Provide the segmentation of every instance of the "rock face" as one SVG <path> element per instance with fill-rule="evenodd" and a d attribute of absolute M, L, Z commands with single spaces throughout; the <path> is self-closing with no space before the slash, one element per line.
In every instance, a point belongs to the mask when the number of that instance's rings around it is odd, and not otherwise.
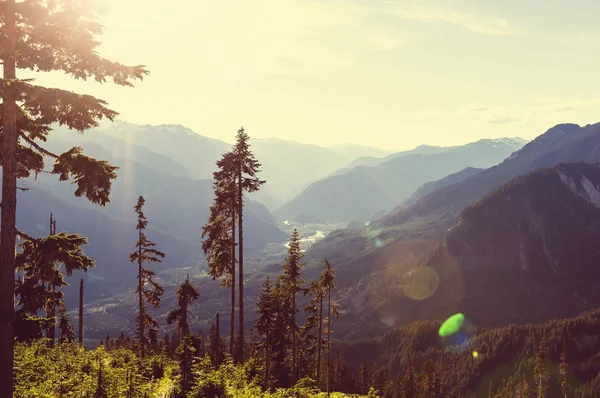
<path fill-rule="evenodd" d="M 443 319 L 457 312 L 463 312 L 465 316 L 479 326 L 494 327 L 515 323 L 541 322 L 552 318 L 573 316 L 583 310 L 599 306 L 600 264 L 600 166 L 596 164 L 572 163 L 537 170 L 514 179 L 463 210 L 457 222 L 448 230 L 443 241 L 420 267 L 405 275 L 399 308 L 403 308 L 397 316 L 397 325 L 413 319 Z M 422 300 L 410 293 L 419 290 L 434 294 Z M 437 285 L 430 280 L 437 278 Z"/>

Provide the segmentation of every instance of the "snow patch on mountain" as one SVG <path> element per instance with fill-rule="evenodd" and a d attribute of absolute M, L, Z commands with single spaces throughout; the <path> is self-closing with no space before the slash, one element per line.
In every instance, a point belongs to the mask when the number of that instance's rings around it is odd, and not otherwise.
<path fill-rule="evenodd" d="M 600 209 L 600 192 L 587 177 L 583 176 L 582 179 L 582 185 L 584 189 L 587 196 L 587 200 L 596 207 Z"/>

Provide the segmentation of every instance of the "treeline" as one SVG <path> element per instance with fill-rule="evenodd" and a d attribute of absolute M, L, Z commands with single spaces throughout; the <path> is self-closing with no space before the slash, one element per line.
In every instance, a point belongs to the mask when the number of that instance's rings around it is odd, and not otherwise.
<path fill-rule="evenodd" d="M 512 326 L 489 330 L 472 327 L 463 327 L 457 334 L 447 337 L 439 337 L 440 323 L 431 321 L 416 322 L 389 332 L 380 337 L 351 343 L 336 342 L 335 348 L 351 369 L 369 369 L 366 374 L 370 385 L 381 392 L 384 397 L 405 397 L 397 392 L 403 388 L 404 380 L 411 380 L 414 373 L 418 392 L 432 388 L 431 379 L 442 384 L 446 394 L 434 396 L 495 398 L 522 397 L 578 397 L 590 398 L 599 396 L 600 378 L 600 319 L 600 308 L 572 318 L 549 321 L 543 324 Z M 340 391 L 355 392 L 364 392 L 364 382 L 362 386 Z M 354 380 L 361 380 L 357 373 Z M 437 374 L 434 378 L 427 375 Z"/>

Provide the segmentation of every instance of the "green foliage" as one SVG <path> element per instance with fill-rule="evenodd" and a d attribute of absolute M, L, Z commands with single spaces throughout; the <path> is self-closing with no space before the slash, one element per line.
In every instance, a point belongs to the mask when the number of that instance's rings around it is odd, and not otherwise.
<path fill-rule="evenodd" d="M 59 335 L 58 337 L 59 343 L 69 342 L 70 343 L 75 340 L 75 332 L 73 327 L 71 323 L 70 316 L 67 314 L 65 305 L 62 301 L 59 306 L 59 318 L 58 325 Z"/>
<path fill-rule="evenodd" d="M 193 302 L 199 298 L 199 291 L 189 282 L 189 274 L 184 283 L 179 286 L 177 290 L 178 304 L 178 308 L 171 311 L 167 316 L 167 323 L 170 324 L 177 322 L 178 323 L 177 327 L 181 339 L 185 338 L 190 332 L 188 321 L 188 306 Z"/>
<path fill-rule="evenodd" d="M 42 171 L 44 167 L 44 156 L 54 158 L 55 162 L 51 173 L 58 175 L 60 181 L 71 179 L 77 186 L 75 196 L 85 196 L 92 202 L 103 206 L 108 203 L 112 180 L 116 178 L 116 167 L 81 154 L 83 149 L 76 147 L 58 155 L 43 149 L 37 141 L 46 141 L 51 124 L 65 125 L 81 132 L 97 125 L 101 118 L 114 119 L 117 113 L 107 108 L 105 102 L 88 95 L 79 95 L 69 91 L 32 85 L 33 79 L 18 79 L 17 69 L 26 69 L 37 72 L 62 71 L 77 79 L 94 78 L 98 83 L 110 79 L 117 85 L 132 86 L 130 80 L 143 78 L 149 72 L 142 66 L 128 66 L 102 58 L 97 51 L 101 26 L 95 21 L 97 11 L 78 0 L 34 1 L 13 1 L 2 2 L 0 14 L 3 23 L 0 30 L 4 50 L 1 55 L 3 78 L 0 82 L 0 94 L 3 106 L 0 137 L 0 163 L 2 167 L 2 210 L 0 256 L 3 260 L 0 269 L 2 283 L 0 303 L 0 380 L 0 395 L 7 396 L 11 395 L 13 360 L 13 322 L 15 318 L 26 320 L 27 316 L 15 316 L 14 295 L 15 250 L 17 201 L 16 196 L 16 180 Z M 51 311 L 54 315 L 54 305 L 50 305 Z"/>
<path fill-rule="evenodd" d="M 53 317 L 46 318 L 38 316 L 39 310 L 63 306 L 63 293 L 57 289 L 68 284 L 64 281 L 64 274 L 68 276 L 75 270 L 81 270 L 85 271 L 94 266 L 94 260 L 86 256 L 81 247 L 87 243 L 87 239 L 75 234 L 69 234 L 63 232 L 40 239 L 27 239 L 19 244 L 20 251 L 16 256 L 15 263 L 17 271 L 21 271 L 21 278 L 16 282 L 15 293 L 18 298 L 17 307 L 15 315 L 15 325 L 13 333 L 18 340 L 25 341 L 41 337 L 42 330 L 52 327 L 55 322 Z M 72 329 L 67 317 L 64 313 L 59 322 L 59 326 L 64 333 L 65 338 L 71 338 Z M 64 273 L 58 268 L 64 266 Z"/>
<path fill-rule="evenodd" d="M 65 343 L 51 348 L 42 340 L 31 344 L 20 343 L 15 346 L 15 385 L 14 396 L 18 397 L 103 396 L 110 398 L 118 398 L 127 397 L 133 390 L 133 397 L 159 397 L 174 390 L 175 383 L 173 375 L 176 365 L 173 361 L 166 359 L 164 376 L 160 378 L 145 378 L 146 364 L 135 361 L 135 353 L 126 349 L 117 349 L 106 352 L 102 346 L 90 352 L 77 344 Z"/>

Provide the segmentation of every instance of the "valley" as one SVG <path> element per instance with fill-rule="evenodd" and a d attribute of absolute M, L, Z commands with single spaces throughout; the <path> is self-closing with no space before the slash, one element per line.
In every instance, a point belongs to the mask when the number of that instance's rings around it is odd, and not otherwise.
<path fill-rule="evenodd" d="M 600 398 L 600 103 L 598 2 L 510 2 L 393 0 L 381 2 L 300 0 L 160 3 L 137 0 L 0 0 L 0 169 L 0 398 Z"/>

